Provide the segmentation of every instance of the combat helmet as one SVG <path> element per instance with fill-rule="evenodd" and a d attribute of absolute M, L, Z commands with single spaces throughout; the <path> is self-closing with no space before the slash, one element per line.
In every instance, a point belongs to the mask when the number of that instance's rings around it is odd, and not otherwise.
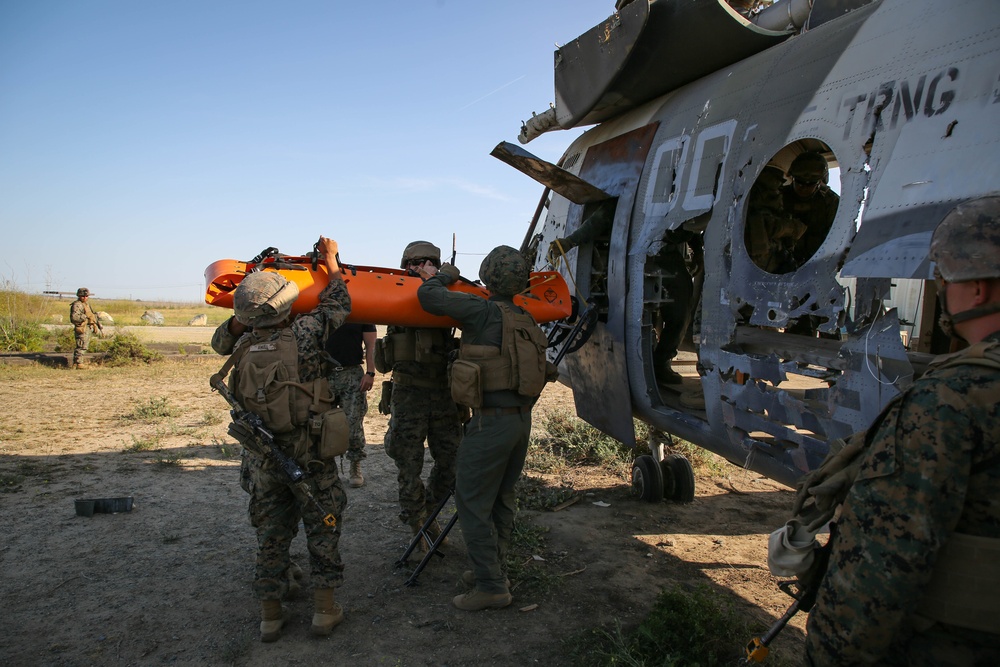
<path fill-rule="evenodd" d="M 406 269 L 409 261 L 421 259 L 428 259 L 439 269 L 441 265 L 441 252 L 439 247 L 427 241 L 420 240 L 411 242 L 407 245 L 403 252 L 401 260 L 400 268 Z"/>
<path fill-rule="evenodd" d="M 88 288 L 82 287 L 77 290 L 76 295 L 79 298 L 88 297 L 90 296 L 90 292 Z"/>
<path fill-rule="evenodd" d="M 946 282 L 959 282 L 983 279 L 1000 278 L 1000 196 L 986 196 L 961 203 L 949 212 L 934 231 L 930 246 L 929 258 L 936 263 L 937 271 Z"/>
<path fill-rule="evenodd" d="M 484 259 L 479 270 L 479 276 L 492 293 L 501 296 L 513 296 L 521 292 L 527 287 L 530 271 L 530 267 L 524 256 L 518 251 L 510 246 L 502 245 L 491 251 Z"/>
<path fill-rule="evenodd" d="M 240 323 L 257 328 L 275 326 L 288 317 L 293 303 L 299 294 L 298 286 L 294 282 L 290 282 L 278 273 L 263 271 L 249 274 L 240 282 L 234 293 L 234 315 Z"/>
<path fill-rule="evenodd" d="M 788 170 L 788 175 L 797 180 L 810 182 L 817 181 L 826 184 L 829 179 L 829 167 L 827 161 L 820 153 L 814 152 L 804 152 L 795 157 Z"/>

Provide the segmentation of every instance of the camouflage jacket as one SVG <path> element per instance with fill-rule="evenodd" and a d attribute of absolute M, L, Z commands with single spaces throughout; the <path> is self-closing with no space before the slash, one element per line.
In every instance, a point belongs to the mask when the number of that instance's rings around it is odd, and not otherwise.
<path fill-rule="evenodd" d="M 70 322 L 79 328 L 91 323 L 96 324 L 98 319 L 88 303 L 78 299 L 71 304 L 70 313 Z"/>
<path fill-rule="evenodd" d="M 324 351 L 326 333 L 338 327 L 345 321 L 351 310 L 351 299 L 343 279 L 338 278 L 330 281 L 319 295 L 319 302 L 315 309 L 308 313 L 298 316 L 291 325 L 298 347 L 299 382 L 307 382 L 325 375 L 324 361 L 327 356 Z M 229 320 L 225 320 L 215 331 L 212 341 L 212 347 L 219 354 L 230 354 L 244 340 L 248 340 L 245 334 L 238 339 L 228 331 Z M 277 328 L 272 331 L 275 337 L 282 329 Z"/>
<path fill-rule="evenodd" d="M 954 532 L 1000 539 L 1000 371 L 967 363 L 932 368 L 882 414 L 873 427 L 860 470 L 845 502 L 829 566 L 808 621 L 807 654 L 810 665 L 879 664 L 922 664 L 928 660 L 928 642 L 924 641 L 921 655 L 915 655 L 920 622 L 913 614 L 932 575 L 939 551 Z M 937 624 L 933 636 L 976 652 L 975 646 L 994 646 L 985 653 L 991 655 L 1000 636 Z M 1000 331 L 986 339 L 1000 343 Z"/>

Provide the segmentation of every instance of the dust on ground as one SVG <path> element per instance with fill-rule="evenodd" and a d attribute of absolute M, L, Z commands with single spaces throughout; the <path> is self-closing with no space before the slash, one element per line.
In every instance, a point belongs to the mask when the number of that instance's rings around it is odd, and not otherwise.
<path fill-rule="evenodd" d="M 630 497 L 627 478 L 584 466 L 544 478 L 554 485 L 572 485 L 581 500 L 559 512 L 522 512 L 519 519 L 545 528 L 544 545 L 526 566 L 554 574 L 555 586 L 545 592 L 512 581 L 514 603 L 504 610 L 469 613 L 450 605 L 466 562 L 460 528 L 452 531 L 443 558 L 434 558 L 413 588 L 403 585 L 411 570 L 393 566 L 408 544 L 409 530 L 397 520 L 396 469 L 381 444 L 388 420 L 375 409 L 381 377 L 377 378 L 366 423 L 365 487 L 349 490 L 340 544 L 346 580 L 336 595 L 347 616 L 328 639 L 310 637 L 311 597 L 307 589 L 287 605 L 293 614 L 278 643 L 260 644 L 258 607 L 251 591 L 256 540 L 246 517 L 246 497 L 238 483 L 238 448 L 226 432 L 227 404 L 209 389 L 208 378 L 222 363 L 215 355 L 172 355 L 157 365 L 120 369 L 95 367 L 84 371 L 0 364 L 0 500 L 0 563 L 4 629 L 0 636 L 0 654 L 9 665 L 299 665 L 570 665 L 570 647 L 590 629 L 633 628 L 644 618 L 663 585 L 706 583 L 736 600 L 742 611 L 768 626 L 790 603 L 766 568 L 766 535 L 785 520 L 792 493 L 780 484 L 725 463 L 721 473 L 698 472 L 695 502 L 648 504 Z M 133 496 L 132 512 L 76 517 L 74 499 Z M 771 663 L 793 662 L 801 652 L 803 617 L 798 615 L 774 645 Z M 572 411 L 572 393 L 560 385 L 549 385 L 535 410 L 536 429 L 548 410 Z M 164 398 L 175 415 L 152 422 L 122 418 L 153 398 Z M 292 546 L 292 558 L 309 570 L 305 540 L 301 532 Z M 750 638 L 731 637 L 737 647 Z"/>

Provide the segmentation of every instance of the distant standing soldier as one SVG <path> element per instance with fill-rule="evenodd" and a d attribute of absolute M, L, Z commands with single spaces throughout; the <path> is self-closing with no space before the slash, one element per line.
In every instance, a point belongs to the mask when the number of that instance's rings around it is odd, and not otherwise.
<path fill-rule="evenodd" d="M 75 369 L 80 369 L 83 356 L 88 347 L 89 339 L 88 329 L 94 333 L 103 332 L 103 328 L 94 312 L 88 303 L 90 294 L 88 288 L 79 288 L 76 294 L 78 299 L 71 303 L 70 312 L 70 321 L 74 325 L 75 343 L 72 366 Z"/>
<path fill-rule="evenodd" d="M 855 467 L 848 465 L 820 485 L 806 484 L 804 490 L 817 499 L 848 484 L 849 488 L 833 542 L 829 566 L 808 620 L 807 657 L 811 665 L 1000 665 L 1000 197 L 991 196 L 960 204 L 945 217 L 932 236 L 929 258 L 935 262 L 943 328 L 970 343 L 968 349 L 936 359 L 925 374 L 883 411 L 869 430 Z"/>
<path fill-rule="evenodd" d="M 449 354 L 455 349 L 455 341 L 450 329 L 399 327 L 388 327 L 386 336 L 379 341 L 382 372 L 392 371 L 389 423 L 384 442 L 386 451 L 395 461 L 398 471 L 400 518 L 416 535 L 429 514 L 454 489 L 456 456 L 461 438 L 461 425 L 458 408 L 452 399 L 447 378 Z M 426 241 L 414 241 L 406 246 L 401 259 L 401 268 L 416 271 L 429 267 L 440 268 L 440 248 Z M 425 439 L 434 462 L 425 487 L 421 479 L 425 456 L 424 445 Z M 432 539 L 441 531 L 436 522 L 427 529 Z M 426 550 L 428 545 L 421 539 L 421 549 Z"/>
<path fill-rule="evenodd" d="M 509 246 L 499 246 L 489 253 L 480 267 L 479 275 L 493 295 L 487 301 L 474 295 L 448 291 L 447 286 L 459 277 L 458 270 L 451 265 L 422 267 L 421 274 L 425 281 L 416 292 L 421 305 L 428 313 L 452 317 L 462 325 L 462 344 L 451 372 L 452 395 L 462 404 L 472 408 L 472 419 L 467 425 L 458 456 L 456 484 L 456 501 L 459 520 L 473 570 L 464 574 L 462 580 L 474 589 L 453 599 L 454 607 L 469 611 L 506 607 L 512 600 L 503 565 L 513 528 L 515 509 L 515 485 L 520 476 L 528 449 L 532 407 L 551 373 L 547 373 L 546 337 L 531 316 L 513 303 L 513 297 L 527 288 L 530 268 L 522 254 Z"/>
<path fill-rule="evenodd" d="M 332 391 L 337 396 L 350 424 L 349 448 L 346 457 L 350 463 L 350 487 L 357 488 L 365 484 L 361 468 L 361 462 L 366 456 L 365 447 L 364 418 L 368 410 L 367 394 L 373 386 L 375 374 L 374 361 L 374 349 L 377 335 L 376 326 L 369 324 L 345 323 L 330 333 L 326 340 L 325 348 L 332 358 L 332 364 L 328 377 Z M 362 361 L 366 363 L 362 371 Z"/>

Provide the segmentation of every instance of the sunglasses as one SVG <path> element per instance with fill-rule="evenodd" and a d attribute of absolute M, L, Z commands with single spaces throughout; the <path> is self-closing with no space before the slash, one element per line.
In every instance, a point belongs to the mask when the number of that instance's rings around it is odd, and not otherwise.
<path fill-rule="evenodd" d="M 428 258 L 418 258 L 407 261 L 407 266 L 419 266 L 424 264 L 428 262 L 432 262 L 432 260 Z"/>
<path fill-rule="evenodd" d="M 792 177 L 796 184 L 805 187 L 812 187 L 816 186 L 819 182 L 819 180 L 808 180 L 796 178 Z"/>

